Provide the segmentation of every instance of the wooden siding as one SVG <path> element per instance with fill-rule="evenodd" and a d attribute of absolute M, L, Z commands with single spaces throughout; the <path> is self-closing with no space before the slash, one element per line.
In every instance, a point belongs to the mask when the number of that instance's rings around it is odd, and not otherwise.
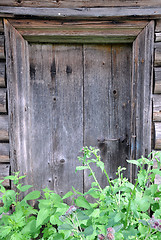
<path fill-rule="evenodd" d="M 25 17 L 23 16 L 29 17 L 57 19 L 97 19 L 97 20 L 101 18 L 101 20 L 106 19 L 117 21 L 119 19 L 134 19 L 132 20 L 140 19 L 144 20 L 146 19 L 150 19 L 152 20 L 161 18 L 161 8 L 156 8 L 158 7 L 153 8 L 149 7 L 140 8 L 136 7 L 125 7 L 119 8 L 121 7 L 97 8 L 45 8 L 23 7 L 10 7 L 0 6 L 0 17 L 12 18 L 17 17 Z"/>
<path fill-rule="evenodd" d="M 108 1 L 100 0 L 61 0 L 31 0 L 33 1 L 27 0 L 1 0 L 0 2 L 0 6 L 10 6 L 14 7 L 18 6 L 23 7 L 50 7 L 57 8 L 61 7 L 65 8 L 67 7 L 72 8 L 81 7 L 85 8 L 94 7 L 160 7 L 161 5 L 160 0 L 134 0 L 123 0 L 125 1 L 119 0 L 112 0 Z"/>

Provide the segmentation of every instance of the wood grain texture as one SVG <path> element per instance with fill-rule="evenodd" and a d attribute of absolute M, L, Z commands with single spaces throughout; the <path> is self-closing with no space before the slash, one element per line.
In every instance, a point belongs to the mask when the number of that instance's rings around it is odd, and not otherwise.
<path fill-rule="evenodd" d="M 6 115 L 0 115 L 0 142 L 8 142 L 9 138 L 8 133 L 8 116 Z"/>
<path fill-rule="evenodd" d="M 154 93 L 156 94 L 161 93 L 161 68 L 159 67 L 155 68 L 154 69 Z"/>
<path fill-rule="evenodd" d="M 10 165 L 8 164 L 0 164 L 0 180 L 4 179 L 2 178 L 8 176 L 9 176 L 10 169 Z M 3 185 L 3 186 L 8 187 L 10 187 L 10 183 L 9 180 L 4 180 Z"/>
<path fill-rule="evenodd" d="M 7 93 L 6 95 L 7 90 L 4 88 L 0 88 L 0 113 L 6 113 L 7 111 Z"/>
<path fill-rule="evenodd" d="M 142 8 L 136 7 L 131 8 L 131 7 L 125 7 L 119 8 L 121 7 L 97 8 L 47 8 L 43 8 L 21 7 L 12 7 L 0 6 L 0 17 L 7 17 L 26 16 L 39 17 L 43 18 L 41 17 L 56 18 L 62 19 L 67 18 L 75 18 L 80 19 L 85 18 L 96 19 L 100 18 L 105 19 L 123 19 L 123 18 L 136 20 L 137 19 L 160 19 L 161 17 L 161 8 L 154 7 L 146 7 Z"/>
<path fill-rule="evenodd" d="M 75 169 L 78 163 L 77 158 L 80 149 L 83 145 L 83 99 L 82 92 L 83 80 L 82 57 L 82 47 L 79 45 L 42 45 L 34 44 L 30 46 L 30 100 L 31 98 L 30 107 L 31 111 L 30 113 L 31 125 L 30 123 L 31 134 L 30 138 L 32 142 L 30 146 L 31 151 L 34 183 L 35 188 L 48 187 L 54 190 L 61 195 L 64 195 L 73 186 L 80 191 L 83 191 L 83 172 L 76 174 Z"/>
<path fill-rule="evenodd" d="M 126 159 L 129 158 L 130 146 L 129 148 L 130 135 L 129 137 L 130 131 L 131 109 L 130 101 L 131 77 L 131 46 L 127 45 L 106 45 L 100 46 L 94 45 L 86 46 L 85 44 L 84 51 L 84 110 L 85 108 L 84 117 L 84 145 L 99 147 L 101 152 L 101 156 L 108 174 L 112 179 L 115 178 L 115 173 L 119 165 L 127 167 Z M 93 166 L 93 169 L 96 170 L 96 177 L 103 188 L 107 185 L 107 179 L 103 176 L 102 172 Z M 89 172 L 85 172 L 85 192 L 89 189 L 92 180 L 88 176 Z M 126 172 L 126 176 L 130 177 L 129 168 Z"/>
<path fill-rule="evenodd" d="M 154 23 L 152 20 L 147 27 L 140 33 L 133 44 L 133 62 L 132 93 L 132 131 L 133 141 L 131 147 L 131 152 L 136 151 L 136 156 L 133 154 L 130 154 L 137 159 L 141 157 L 141 155 L 146 156 L 151 152 L 151 123 L 152 103 L 151 99 L 152 85 L 153 53 L 154 31 Z"/>
<path fill-rule="evenodd" d="M 155 53 L 154 62 L 154 66 L 161 66 L 161 45 L 158 45 L 155 49 Z"/>
<path fill-rule="evenodd" d="M 119 22 L 107 21 L 78 21 L 48 20 L 34 20 L 24 19 L 26 20 L 20 19 L 10 19 L 10 22 L 19 32 L 26 40 L 34 42 L 43 42 L 62 43 L 66 42 L 73 43 L 98 43 L 121 42 L 133 42 L 135 38 L 139 33 L 148 23 L 147 21 L 123 21 Z"/>
<path fill-rule="evenodd" d="M 6 65 L 5 61 L 1 61 L 0 64 L 0 87 L 5 87 L 6 86 L 5 77 L 5 65 Z"/>
<path fill-rule="evenodd" d="M 0 143 L 0 163 L 5 163 L 10 162 L 9 155 L 9 143 Z"/>
<path fill-rule="evenodd" d="M 113 0 L 109 1 L 99 0 L 100 1 L 94 0 L 47 0 L 31 0 L 33 1 L 27 0 L 20 0 L 22 1 L 16 0 L 1 0 L 0 2 L 0 6 L 10 6 L 14 7 L 18 6 L 22 7 L 51 7 L 55 8 L 64 7 L 75 8 L 82 7 L 86 8 L 93 7 L 160 7 L 161 5 L 160 0 L 137 0 L 139 1 L 131 0 L 123 0 L 125 1 L 119 0 Z"/>
<path fill-rule="evenodd" d="M 29 95 L 28 91 L 29 79 L 29 65 L 28 44 L 16 30 L 5 20 L 4 26 L 5 34 L 6 58 L 7 69 L 8 97 L 9 120 L 10 130 L 10 154 L 11 168 L 11 172 L 20 171 L 20 175 L 27 174 L 27 176 L 24 181 L 27 182 L 29 178 L 32 182 L 32 169 L 30 165 L 30 152 L 28 140 L 28 134 L 30 126 L 29 118 L 28 113 L 28 101 Z"/>
<path fill-rule="evenodd" d="M 156 122 L 160 122 L 161 120 L 161 95 L 159 94 L 155 94 L 157 95 L 153 95 L 153 121 Z"/>
<path fill-rule="evenodd" d="M 4 35 L 0 35 L 0 59 L 5 59 L 4 48 Z"/>
<path fill-rule="evenodd" d="M 160 150 L 161 148 L 161 123 L 160 122 L 156 122 L 155 125 L 155 148 L 156 150 Z"/>
<path fill-rule="evenodd" d="M 161 32 L 161 20 L 156 20 L 155 32 Z"/>

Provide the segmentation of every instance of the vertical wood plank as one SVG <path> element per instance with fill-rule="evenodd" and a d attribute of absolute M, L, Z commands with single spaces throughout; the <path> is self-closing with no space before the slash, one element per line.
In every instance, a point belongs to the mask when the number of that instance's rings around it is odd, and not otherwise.
<path fill-rule="evenodd" d="M 119 165 L 127 166 L 126 160 L 129 156 L 129 152 L 130 122 L 131 118 L 130 114 L 131 110 L 130 100 L 131 78 L 131 46 L 125 45 L 105 45 L 101 46 L 93 45 L 85 45 L 84 50 L 84 124 L 84 145 L 100 147 L 102 160 L 104 161 L 106 170 L 111 178 L 115 178 L 115 173 Z M 102 187 L 107 185 L 107 179 L 103 176 L 102 172 L 97 170 L 97 177 Z M 85 191 L 89 188 L 91 181 L 88 177 L 88 173 L 85 173 Z M 129 170 L 125 175 L 129 176 Z"/>
<path fill-rule="evenodd" d="M 4 20 L 5 41 L 6 51 L 7 78 L 8 88 L 8 101 L 9 115 L 10 137 L 10 148 L 11 168 L 11 172 L 20 171 L 20 175 L 27 174 L 26 182 L 29 182 L 33 184 L 32 177 L 32 172 L 30 164 L 30 155 L 29 142 L 28 138 L 30 129 L 29 116 L 29 107 L 28 103 L 29 95 L 28 97 L 29 89 L 29 63 L 28 44 L 18 32 L 11 26 L 7 20 Z"/>
<path fill-rule="evenodd" d="M 75 175 L 75 168 L 78 164 L 77 157 L 79 151 L 83 144 L 83 125 L 82 104 L 83 100 L 82 95 L 83 73 L 82 66 L 82 46 L 58 45 L 40 45 L 34 44 L 30 46 L 30 63 L 31 93 L 31 100 L 30 104 L 31 112 L 31 136 L 30 141 L 34 144 L 31 147 L 32 162 L 34 182 L 34 186 L 38 189 L 38 188 L 47 186 L 62 195 L 71 189 L 72 184 L 78 191 L 83 191 L 83 178 L 82 173 Z"/>
<path fill-rule="evenodd" d="M 133 44 L 133 78 L 132 88 L 133 86 L 132 95 L 132 109 L 133 113 L 132 129 L 132 133 L 136 138 L 135 146 L 134 144 L 131 148 L 136 149 L 136 158 L 140 158 L 142 155 L 147 156 L 151 151 L 151 139 L 152 107 L 152 102 L 151 95 L 152 91 L 153 67 L 153 54 L 154 32 L 154 21 L 151 21 L 145 28 L 138 36 Z"/>

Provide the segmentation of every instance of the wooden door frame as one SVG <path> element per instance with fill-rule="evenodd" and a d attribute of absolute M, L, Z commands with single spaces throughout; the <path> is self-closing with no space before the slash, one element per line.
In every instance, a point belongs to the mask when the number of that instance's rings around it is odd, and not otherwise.
<path fill-rule="evenodd" d="M 8 93 L 9 119 L 9 130 L 11 171 L 16 171 L 21 170 L 21 166 L 22 162 L 20 158 L 24 157 L 24 161 L 28 161 L 26 152 L 27 151 L 26 134 L 21 128 L 22 122 L 15 122 L 24 119 L 23 125 L 25 130 L 27 123 L 25 108 L 22 108 L 18 92 L 14 91 L 13 77 L 10 72 L 14 61 L 11 57 L 12 46 L 13 30 L 17 32 L 20 38 L 24 38 L 23 55 L 24 66 L 22 70 L 26 73 L 24 77 L 28 78 L 29 71 L 28 60 L 28 42 L 71 43 L 128 43 L 132 44 L 132 51 L 133 53 L 132 64 L 131 115 L 132 113 L 131 122 L 131 159 L 135 159 L 143 155 L 147 155 L 151 150 L 151 135 L 152 113 L 152 104 L 151 100 L 152 88 L 153 47 L 154 39 L 154 21 L 125 21 L 118 22 L 97 20 L 98 21 L 84 20 L 64 20 L 56 20 L 10 19 L 4 21 L 5 42 L 6 52 L 7 71 Z M 131 181 L 135 174 L 134 169 L 131 169 Z M 140 126 L 142 126 L 142 131 L 140 130 Z M 20 114 L 22 118 L 20 120 Z"/>

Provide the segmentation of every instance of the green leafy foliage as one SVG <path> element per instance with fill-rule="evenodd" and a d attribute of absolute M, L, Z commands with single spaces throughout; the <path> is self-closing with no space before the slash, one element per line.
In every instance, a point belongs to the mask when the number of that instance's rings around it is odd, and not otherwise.
<path fill-rule="evenodd" d="M 19 172 L 4 178 L 12 181 L 15 186 L 16 190 L 6 190 L 2 184 L 4 180 L 0 181 L 0 191 L 2 194 L 1 200 L 3 204 L 0 208 L 1 219 L 0 220 L 0 239 L 3 240 L 29 240 L 33 239 L 48 240 L 64 240 L 78 240 L 76 239 L 88 240 L 105 239 L 126 240 L 135 239 L 146 240 L 161 239 L 161 186 L 154 183 L 155 175 L 161 175 L 160 166 L 161 168 L 161 153 L 150 154 L 149 159 L 144 157 L 137 160 L 128 160 L 129 164 L 133 164 L 137 168 L 138 174 L 134 184 L 123 176 L 124 167 L 118 167 L 116 175 L 117 176 L 114 180 L 110 180 L 103 163 L 99 154 L 99 150 L 92 147 L 84 147 L 82 150 L 82 156 L 78 158 L 81 164 L 76 168 L 76 172 L 88 170 L 93 179 L 90 189 L 83 194 L 72 187 L 73 191 L 66 193 L 62 198 L 53 191 L 46 188 L 41 191 L 32 190 L 32 185 L 23 185 L 21 180 L 26 176 L 19 176 Z M 107 177 L 108 185 L 103 189 L 97 180 L 95 173 L 92 169 L 93 164 L 100 168 L 103 174 Z M 69 207 L 64 201 L 69 198 L 75 204 Z M 153 160 L 157 161 L 158 169 L 153 169 Z M 38 209 L 34 208 L 31 203 L 37 201 L 38 205 Z M 89 195 L 94 200 L 90 202 L 86 200 Z M 25 198 L 21 197 L 25 192 Z"/>

